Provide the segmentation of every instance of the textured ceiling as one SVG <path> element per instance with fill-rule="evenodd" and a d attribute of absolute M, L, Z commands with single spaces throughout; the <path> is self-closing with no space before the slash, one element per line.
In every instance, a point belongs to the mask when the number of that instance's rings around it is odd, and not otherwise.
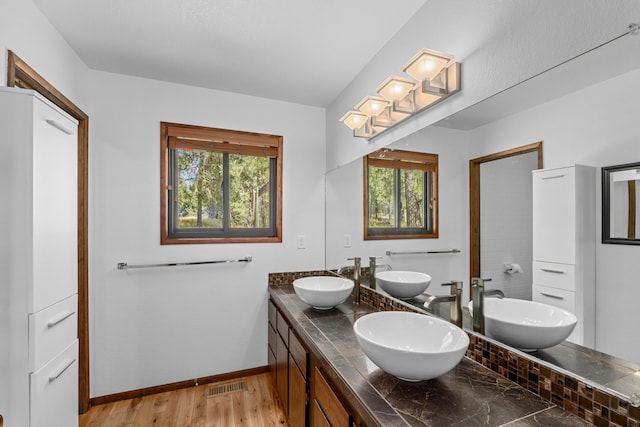
<path fill-rule="evenodd" d="M 428 0 L 405 0 L 395 3 L 381 0 L 85 0 L 33 0 L 86 64 L 93 69 L 318 106 L 327 106 L 387 42 Z"/>

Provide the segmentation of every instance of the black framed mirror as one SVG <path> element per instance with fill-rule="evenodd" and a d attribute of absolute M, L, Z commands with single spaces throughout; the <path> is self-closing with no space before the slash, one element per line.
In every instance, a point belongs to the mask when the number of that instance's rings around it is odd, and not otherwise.
<path fill-rule="evenodd" d="M 612 166 L 602 168 L 602 243 L 640 245 L 640 163 L 631 163 Z"/>

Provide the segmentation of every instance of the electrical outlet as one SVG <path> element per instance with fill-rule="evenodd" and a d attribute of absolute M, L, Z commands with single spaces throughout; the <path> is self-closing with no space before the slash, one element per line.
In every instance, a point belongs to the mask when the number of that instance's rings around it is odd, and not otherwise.
<path fill-rule="evenodd" d="M 347 248 L 351 247 L 351 235 L 349 234 L 344 234 L 344 247 Z"/>
<path fill-rule="evenodd" d="M 304 249 L 306 248 L 305 241 L 305 236 L 303 235 L 298 235 L 297 238 L 297 248 L 300 249 Z"/>

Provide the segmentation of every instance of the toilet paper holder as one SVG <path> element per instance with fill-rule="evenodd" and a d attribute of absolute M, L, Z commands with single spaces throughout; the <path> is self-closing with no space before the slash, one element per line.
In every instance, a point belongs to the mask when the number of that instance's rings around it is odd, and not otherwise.
<path fill-rule="evenodd" d="M 507 274 L 523 273 L 522 267 L 519 264 L 515 263 L 504 263 L 504 272 Z"/>

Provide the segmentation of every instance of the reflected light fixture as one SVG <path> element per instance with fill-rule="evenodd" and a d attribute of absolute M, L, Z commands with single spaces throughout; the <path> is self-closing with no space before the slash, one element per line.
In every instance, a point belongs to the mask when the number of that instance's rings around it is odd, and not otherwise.
<path fill-rule="evenodd" d="M 355 137 L 372 138 L 415 114 L 428 108 L 460 91 L 460 63 L 455 62 L 452 55 L 429 49 L 421 49 L 405 65 L 403 70 L 409 77 L 390 76 L 379 85 L 376 90 L 380 97 L 367 96 L 352 110 L 346 113 L 340 120 L 353 131 Z"/>

